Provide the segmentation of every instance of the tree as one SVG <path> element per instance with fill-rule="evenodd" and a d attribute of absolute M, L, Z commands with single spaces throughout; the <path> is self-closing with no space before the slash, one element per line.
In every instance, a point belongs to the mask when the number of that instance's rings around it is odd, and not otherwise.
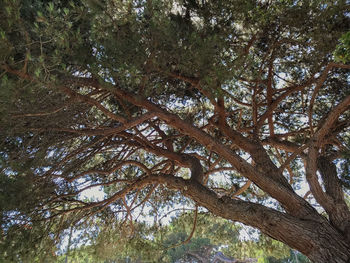
<path fill-rule="evenodd" d="M 193 221 L 193 217 L 192 213 L 183 213 L 181 216 L 174 218 L 169 225 L 164 227 L 160 232 L 161 236 L 158 242 L 167 248 L 164 252 L 165 255 L 163 261 L 166 262 L 197 262 L 204 263 L 215 262 L 215 258 L 225 258 L 221 247 L 226 246 L 231 248 L 236 246 L 239 241 L 238 237 L 239 233 L 239 227 L 218 217 L 214 217 L 206 213 L 200 213 L 196 215 L 196 221 L 194 225 Z M 189 240 L 189 233 L 193 233 L 191 237 Z M 193 226 L 195 226 L 195 231 L 193 231 Z"/>
<path fill-rule="evenodd" d="M 216 262 L 239 263 L 258 262 L 264 260 L 268 262 L 293 262 L 294 257 L 299 257 L 300 262 L 310 262 L 302 260 L 302 254 L 291 253 L 289 248 L 281 243 L 263 235 L 247 241 L 238 239 L 242 227 L 210 214 L 201 212 L 197 214 L 194 225 L 192 213 L 189 213 L 181 213 L 179 217 L 174 217 L 169 223 L 163 226 L 151 226 L 135 222 L 134 226 L 137 230 L 131 238 L 123 236 L 120 231 L 123 222 L 109 221 L 108 224 L 95 222 L 84 226 L 84 229 L 90 229 L 75 238 L 77 242 L 70 251 L 69 262 L 125 262 L 128 258 L 128 262 L 194 262 Z M 59 257 L 58 262 L 65 262 L 67 251 Z M 102 226 L 98 231 L 90 226 Z M 88 245 L 84 245 L 84 239 L 90 241 Z M 195 225 L 195 231 L 192 230 Z"/>
<path fill-rule="evenodd" d="M 1 0 L 0 20 L 1 134 L 1 218 L 2 244 L 14 244 L 10 229 L 31 226 L 31 234 L 35 235 L 40 225 L 51 226 L 47 232 L 54 242 L 61 231 L 90 218 L 124 218 L 131 234 L 137 214 L 151 213 L 157 219 L 167 208 L 181 204 L 201 206 L 217 216 L 249 225 L 301 252 L 314 262 L 348 262 L 350 258 L 350 211 L 345 201 L 349 193 L 349 114 L 349 67 L 347 57 L 350 19 L 348 1 L 241 1 L 152 0 L 118 1 L 107 0 L 67 1 Z M 84 197 L 85 190 L 97 188 L 104 192 L 104 199 L 98 200 Z M 304 184 L 311 190 L 305 196 L 297 192 Z M 2 257 L 10 257 L 11 245 Z"/>

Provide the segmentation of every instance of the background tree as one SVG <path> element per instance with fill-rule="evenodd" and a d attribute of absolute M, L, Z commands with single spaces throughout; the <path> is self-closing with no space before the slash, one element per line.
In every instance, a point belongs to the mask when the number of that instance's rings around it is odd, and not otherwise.
<path fill-rule="evenodd" d="M 350 257 L 350 211 L 345 201 L 349 190 L 347 170 L 350 139 L 349 132 L 349 67 L 346 55 L 348 50 L 349 6 L 347 1 L 243 1 L 239 0 L 221 1 L 130 1 L 38 1 L 0 0 L 0 18 L 1 174 L 1 245 L 10 244 L 2 255 L 6 260 L 14 256 L 22 260 L 22 254 L 16 251 L 13 236 L 30 226 L 30 238 L 59 240 L 61 231 L 79 225 L 92 218 L 108 222 L 107 218 L 117 218 L 129 223 L 124 225 L 133 231 L 133 222 L 140 216 L 153 215 L 156 220 L 171 207 L 178 205 L 201 206 L 217 216 L 249 225 L 301 252 L 315 262 L 348 262 Z M 99 189 L 104 193 L 101 199 L 84 198 L 87 189 Z M 305 195 L 298 191 L 304 184 L 310 191 Z"/>
<path fill-rule="evenodd" d="M 179 217 L 174 217 L 169 224 L 162 226 L 149 225 L 141 223 L 134 223 L 134 227 L 138 230 L 131 236 L 122 231 L 122 222 L 92 222 L 84 226 L 85 231 L 89 227 L 87 232 L 74 233 L 75 237 L 68 258 L 68 262 L 76 263 L 85 262 L 136 262 L 140 263 L 145 262 L 217 262 L 236 263 L 259 262 L 297 262 L 296 256 L 300 262 L 310 262 L 299 253 L 293 252 L 285 245 L 268 237 L 254 233 L 249 240 L 242 240 L 238 238 L 242 231 L 242 227 L 226 220 L 202 212 L 197 215 L 195 226 L 194 224 L 193 213 L 180 213 Z M 56 262 L 65 262 L 67 251 L 58 258 Z M 194 225 L 196 231 L 192 232 Z M 91 241 L 86 244 L 84 240 Z M 96 229 L 96 225 L 101 226 Z"/>

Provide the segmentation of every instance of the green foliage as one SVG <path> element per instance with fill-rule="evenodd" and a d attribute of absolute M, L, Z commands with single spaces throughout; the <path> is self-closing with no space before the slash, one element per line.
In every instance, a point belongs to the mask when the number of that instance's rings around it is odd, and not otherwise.
<path fill-rule="evenodd" d="M 183 213 L 174 219 L 167 225 L 155 227 L 139 223 L 134 224 L 135 231 L 131 237 L 129 232 L 125 232 L 121 222 L 109 222 L 107 226 L 104 223 L 96 221 L 90 225 L 89 229 L 86 233 L 89 237 L 91 244 L 87 245 L 82 245 L 81 239 L 74 248 L 72 247 L 68 255 L 69 262 L 79 263 L 86 262 L 124 262 L 128 260 L 132 262 L 199 262 L 192 254 L 197 254 L 204 258 L 209 259 L 219 251 L 223 252 L 225 256 L 238 259 L 251 258 L 257 258 L 258 262 L 277 263 L 287 262 L 300 263 L 305 263 L 309 262 L 307 258 L 301 254 L 292 250 L 283 244 L 263 235 L 259 235 L 257 240 L 253 240 L 243 241 L 238 239 L 241 230 L 241 227 L 221 218 L 214 217 L 206 213 L 199 213 L 195 233 L 188 243 L 183 243 L 187 238 L 192 229 L 193 213 Z M 66 252 L 58 257 L 57 262 L 65 262 Z M 101 226 L 98 230 L 90 227 L 97 225 Z"/>
<path fill-rule="evenodd" d="M 19 218 L 17 224 L 7 225 L 5 229 L 2 229 L 6 234 L 0 242 L 0 261 L 5 263 L 16 262 L 54 262 L 56 259 L 56 255 L 55 240 L 52 239 L 53 233 L 49 230 L 52 227 L 42 222 L 34 223 L 27 223 Z M 16 213 L 14 210 L 12 217 Z"/>
<path fill-rule="evenodd" d="M 193 258 L 189 253 L 199 253 L 207 257 L 214 254 L 213 248 L 218 248 L 221 246 L 226 246 L 231 247 L 238 243 L 239 227 L 226 220 L 208 215 L 210 214 L 202 213 L 198 214 L 196 228 L 193 236 L 188 243 L 183 243 L 188 237 L 192 230 L 193 222 L 193 213 L 186 213 L 172 220 L 169 226 L 165 226 L 161 231 L 161 239 L 163 243 L 162 246 L 166 249 L 164 253 L 169 262 L 175 262 L 181 259 L 186 261 L 186 259 Z M 209 255 L 206 255 L 205 251 L 209 251 Z"/>
<path fill-rule="evenodd" d="M 267 258 L 266 259 L 268 263 L 282 263 L 286 262 L 297 263 L 310 263 L 311 261 L 305 256 L 295 251 L 291 250 L 290 251 L 290 256 L 288 257 L 283 258 L 279 258 L 277 259 L 271 256 L 270 256 Z"/>
<path fill-rule="evenodd" d="M 234 243 L 225 250 L 227 255 L 231 255 L 236 258 L 256 258 L 263 262 L 269 262 L 269 260 L 286 260 L 290 255 L 290 248 L 282 243 L 275 240 L 262 234 L 259 234 L 257 239 L 247 240 L 242 241 Z"/>
<path fill-rule="evenodd" d="M 159 249 L 177 244 L 185 240 L 191 231 L 193 214 L 183 214 L 168 226 L 153 228 L 141 223 L 127 223 L 131 216 L 127 208 L 128 204 L 149 211 L 139 213 L 140 217 L 152 216 L 156 218 L 169 208 L 189 205 L 190 201 L 182 193 L 159 185 L 133 188 L 116 200 L 113 196 L 136 182 L 151 170 L 152 174 L 170 174 L 189 179 L 187 167 L 180 167 L 177 162 L 156 154 L 155 149 L 173 149 L 175 153 L 197 154 L 210 159 L 201 161 L 207 173 L 215 161 L 216 167 L 228 169 L 229 163 L 216 153 L 190 138 L 190 134 L 175 129 L 162 119 L 153 117 L 141 124 L 116 132 L 102 133 L 107 130 L 123 127 L 120 119 L 126 121 L 143 115 L 145 110 L 115 95 L 115 89 L 124 90 L 158 105 L 198 128 L 206 132 L 244 158 L 248 157 L 214 125 L 217 110 L 214 105 L 218 97 L 223 97 L 227 112 L 226 117 L 228 124 L 248 138 L 254 125 L 253 115 L 261 115 L 266 111 L 267 83 L 270 77 L 276 91 L 270 102 L 292 84 L 298 85 L 311 76 L 316 76 L 334 56 L 335 62 L 350 63 L 350 43 L 348 1 L 258 1 L 252 0 L 204 1 L 182 0 L 165 1 L 59 0 L 55 1 L 31 0 L 0 0 L 0 220 L 3 237 L 0 241 L 0 262 L 42 262 L 55 260 L 57 250 L 71 225 L 76 232 L 82 231 L 81 239 L 91 241 L 84 247 L 75 239 L 70 256 L 73 260 L 100 261 L 132 259 L 174 261 L 189 257 L 188 252 L 201 251 L 207 245 L 237 258 L 252 257 L 273 261 L 289 258 L 290 249 L 269 238 L 261 236 L 259 240 L 239 242 L 237 227 L 231 222 L 199 213 L 195 235 L 189 243 L 164 251 Z M 289 138 L 291 143 L 304 144 L 309 140 L 310 132 L 300 133 L 305 127 L 313 87 L 288 95 L 273 111 L 276 130 L 298 134 Z M 349 74 L 346 69 L 339 68 L 331 72 L 312 107 L 312 121 L 321 123 L 323 117 L 348 94 Z M 208 180 L 208 187 L 220 194 L 240 187 L 246 181 L 238 172 L 220 173 L 224 180 L 212 175 Z M 251 186 L 240 198 L 281 209 L 266 194 L 256 186 Z M 349 157 L 346 151 L 342 159 L 336 161 L 345 187 L 349 187 Z M 294 173 L 294 188 L 299 188 L 303 177 L 301 160 L 297 158 L 289 164 Z M 82 189 L 93 186 L 100 189 L 106 199 L 111 198 L 106 204 L 93 198 L 84 197 Z M 348 113 L 342 117 L 336 132 L 348 145 L 349 134 L 344 131 Z M 259 106 L 254 114 L 250 108 L 253 88 L 259 91 L 255 98 Z M 258 134 L 263 142 L 268 136 L 268 126 L 263 124 Z M 276 62 L 272 78 L 267 71 L 268 58 Z M 85 77 L 100 85 L 100 91 L 83 82 Z M 273 162 L 278 163 L 274 147 L 267 147 Z M 323 151 L 332 153 L 335 147 L 327 146 Z M 81 77 L 81 82 L 70 81 L 74 77 Z M 280 154 L 285 159 L 289 157 L 286 151 Z M 65 254 L 58 256 L 60 262 L 64 261 Z M 192 81 L 198 81 L 199 89 Z"/>
<path fill-rule="evenodd" d="M 350 32 L 347 32 L 341 36 L 339 45 L 337 46 L 335 51 L 334 53 L 335 59 L 337 62 L 348 63 L 350 62 Z"/>

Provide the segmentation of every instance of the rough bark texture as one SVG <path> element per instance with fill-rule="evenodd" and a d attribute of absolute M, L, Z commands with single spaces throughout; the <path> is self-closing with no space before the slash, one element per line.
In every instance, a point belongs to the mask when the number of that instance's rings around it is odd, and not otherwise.
<path fill-rule="evenodd" d="M 314 262 L 320 263 L 325 262 L 335 262 L 344 263 L 350 261 L 350 246 L 346 239 L 333 227 L 325 221 L 316 221 L 312 220 L 298 219 L 287 214 L 273 210 L 257 204 L 244 202 L 239 200 L 234 200 L 229 197 L 224 196 L 220 198 L 213 192 L 207 189 L 197 182 L 184 180 L 180 178 L 176 178 L 166 176 L 158 178 L 160 182 L 167 182 L 167 185 L 179 189 L 185 189 L 184 194 L 194 200 L 200 205 L 207 208 L 208 210 L 217 215 L 234 221 L 238 221 L 257 228 L 276 239 L 288 244 L 292 248 L 296 249 L 306 255 Z"/>

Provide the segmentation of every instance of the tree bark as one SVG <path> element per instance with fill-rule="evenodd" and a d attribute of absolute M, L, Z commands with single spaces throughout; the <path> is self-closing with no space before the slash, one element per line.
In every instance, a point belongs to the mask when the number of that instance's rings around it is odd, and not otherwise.
<path fill-rule="evenodd" d="M 334 205 L 330 211 L 327 211 L 331 224 L 339 230 L 350 244 L 350 212 L 346 203 L 344 199 L 344 194 L 342 190 L 341 182 L 337 176 L 336 166 L 329 160 L 325 157 L 322 156 L 317 159 L 317 165 L 323 180 L 326 192 L 327 195 L 331 197 L 334 202 Z"/>
<path fill-rule="evenodd" d="M 324 221 L 305 220 L 296 218 L 285 213 L 268 208 L 261 205 L 244 201 L 232 199 L 226 196 L 219 197 L 212 191 L 197 182 L 167 175 L 156 178 L 161 183 L 166 183 L 168 187 L 182 190 L 184 195 L 188 196 L 198 204 L 206 208 L 214 214 L 233 221 L 238 221 L 257 228 L 273 238 L 282 242 L 306 255 L 310 260 L 316 263 L 334 262 L 337 263 L 348 263 L 350 260 L 350 245 L 342 234 L 335 229 L 331 224 Z"/>
<path fill-rule="evenodd" d="M 92 136 L 97 134 L 106 135 L 117 133 L 128 138 L 134 138 L 127 143 L 138 143 L 140 147 L 159 156 L 165 157 L 191 170 L 191 180 L 185 180 L 181 178 L 168 175 L 152 175 L 147 166 L 143 167 L 147 175 L 143 178 L 138 178 L 108 199 L 83 206 L 70 209 L 64 212 L 87 209 L 99 206 L 103 208 L 121 198 L 131 191 L 156 183 L 163 183 L 172 188 L 182 191 L 184 195 L 190 198 L 216 215 L 234 221 L 238 221 L 257 228 L 266 234 L 298 250 L 307 256 L 314 262 L 330 262 L 343 263 L 350 262 L 349 228 L 350 224 L 350 213 L 342 195 L 342 190 L 337 177 L 335 166 L 326 158 L 320 158 L 320 150 L 323 146 L 325 136 L 331 132 L 340 115 L 349 108 L 350 96 L 347 97 L 333 109 L 315 134 L 308 141 L 308 150 L 306 176 L 309 183 L 311 192 L 317 201 L 325 210 L 329 216 L 329 220 L 321 215 L 305 200 L 296 193 L 284 177 L 282 171 L 273 163 L 263 146 L 261 140 L 248 138 L 234 131 L 224 120 L 225 112 L 221 113 L 222 119 L 217 126 L 233 144 L 237 145 L 251 155 L 255 165 L 248 162 L 232 150 L 229 144 L 224 144 L 191 123 L 186 122 L 177 115 L 168 111 L 163 107 L 143 97 L 123 90 L 117 84 L 111 89 L 106 89 L 114 95 L 149 112 L 139 117 L 128 121 L 110 112 L 95 100 L 88 96 L 74 93 L 70 88 L 61 88 L 63 93 L 80 101 L 96 107 L 111 119 L 120 122 L 122 126 L 105 129 L 88 130 L 59 129 L 64 132 L 75 132 Z M 171 147 L 163 148 L 147 140 L 140 138 L 140 142 L 125 130 L 150 119 L 155 116 L 173 128 L 183 135 L 192 138 L 210 152 L 214 152 L 227 161 L 242 176 L 247 178 L 280 203 L 286 212 L 282 212 L 257 204 L 246 201 L 233 199 L 228 196 L 219 197 L 216 193 L 202 184 L 203 172 L 200 161 L 188 153 L 182 154 L 174 151 Z M 279 102 L 292 91 L 300 90 L 306 86 L 302 85 L 291 89 L 277 98 L 260 118 L 258 126 L 267 119 Z M 85 79 L 90 85 L 103 90 L 102 85 L 94 80 Z M 323 178 L 325 192 L 317 177 L 318 170 Z M 278 142 L 285 147 L 292 147 L 291 142 Z M 33 80 L 15 72 L 8 71 L 28 80 Z"/>
<path fill-rule="evenodd" d="M 149 151 L 176 161 L 182 166 L 191 169 L 191 180 L 185 180 L 181 178 L 170 176 L 158 176 L 152 179 L 148 177 L 148 182 L 166 183 L 168 187 L 183 191 L 183 194 L 187 196 L 216 215 L 228 219 L 241 222 L 259 229 L 264 233 L 298 250 L 315 262 L 348 262 L 350 258 L 350 247 L 343 232 L 338 230 L 346 229 L 349 224 L 346 219 L 343 227 L 339 228 L 339 212 L 333 224 L 321 215 L 305 200 L 294 192 L 292 188 L 287 182 L 280 170 L 275 166 L 267 154 L 260 141 L 254 141 L 238 135 L 222 122 L 217 125 L 234 143 L 238 144 L 251 155 L 256 165 L 252 165 L 238 155 L 227 146 L 219 142 L 210 135 L 156 104 L 143 97 L 125 91 L 115 85 L 113 91 L 116 96 L 124 99 L 130 103 L 145 109 L 181 133 L 194 139 L 204 147 L 216 153 L 230 163 L 240 174 L 253 182 L 264 191 L 279 202 L 285 210 L 285 213 L 256 204 L 240 200 L 235 200 L 225 196 L 220 198 L 212 191 L 200 183 L 203 173 L 199 160 L 187 154 L 179 154 L 168 148 L 161 148 L 155 145 L 147 145 L 148 141 L 144 147 Z M 315 135 L 309 147 L 309 153 L 307 158 L 308 164 L 306 175 L 313 194 L 318 202 L 328 211 L 337 211 L 331 208 L 334 203 L 332 192 L 324 193 L 319 184 L 316 177 L 318 151 L 319 143 L 332 125 L 336 120 L 338 115 L 346 109 L 350 96 L 336 107 L 336 111 L 328 116 L 326 123 Z M 94 84 L 103 89 L 98 83 Z M 144 141 L 139 141 L 141 146 Z M 342 216 L 345 220 L 348 216 Z M 126 137 L 130 137 L 127 133 Z"/>

